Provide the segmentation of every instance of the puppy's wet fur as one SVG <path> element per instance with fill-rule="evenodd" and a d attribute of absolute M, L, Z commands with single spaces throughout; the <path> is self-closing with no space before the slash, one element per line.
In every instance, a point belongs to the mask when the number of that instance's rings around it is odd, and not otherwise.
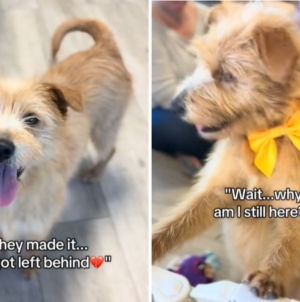
<path fill-rule="evenodd" d="M 27 81 L 15 82 L 4 80 L 0 80 L 0 139 L 4 139 L 14 144 L 15 148 L 13 155 L 3 163 L 14 167 L 22 172 L 18 180 L 18 188 L 15 198 L 8 206 L 0 208 L 0 234 L 4 240 L 45 240 L 61 213 L 65 203 L 66 189 L 69 179 L 76 175 L 80 175 L 86 180 L 95 180 L 99 178 L 106 164 L 113 154 L 116 137 L 125 110 L 132 93 L 131 77 L 124 65 L 121 55 L 110 31 L 104 24 L 95 20 L 75 19 L 63 23 L 55 32 L 52 43 L 52 55 L 55 57 L 65 33 L 77 30 L 89 33 L 95 40 L 94 46 L 87 50 L 73 54 L 54 66 L 38 81 Z M 80 164 L 86 156 L 92 159 L 93 163 L 88 166 Z M 27 271 L 26 276 L 33 275 Z"/>
<path fill-rule="evenodd" d="M 261 187 L 264 196 L 272 196 L 274 190 L 300 190 L 300 153 L 286 136 L 275 139 L 278 151 L 275 169 L 271 178 L 267 178 L 253 165 L 255 154 L 250 150 L 246 135 L 252 131 L 271 128 L 282 124 L 287 116 L 299 109 L 300 99 L 300 64 L 299 60 L 300 46 L 299 36 L 290 17 L 278 10 L 256 3 L 245 4 L 236 4 L 229 8 L 216 7 L 211 18 L 211 29 L 207 35 L 195 43 L 199 53 L 199 64 L 193 75 L 185 80 L 179 91 L 184 91 L 182 98 L 177 98 L 175 105 L 185 120 L 195 125 L 201 135 L 218 141 L 205 166 L 200 172 L 199 180 L 185 200 L 168 216 L 155 225 L 153 230 L 152 247 L 153 262 L 157 260 L 173 249 L 194 236 L 203 232 L 218 220 L 213 218 L 214 208 L 235 208 L 238 204 L 243 209 L 258 205 L 271 205 L 275 208 L 298 208 L 296 200 L 268 201 L 233 201 L 230 195 L 224 193 L 225 188 L 241 187 L 250 190 Z M 300 218 L 274 219 L 235 218 L 222 221 L 229 255 L 251 290 L 257 296 L 268 299 L 284 296 L 291 298 L 300 299 L 299 283 L 300 279 Z"/>

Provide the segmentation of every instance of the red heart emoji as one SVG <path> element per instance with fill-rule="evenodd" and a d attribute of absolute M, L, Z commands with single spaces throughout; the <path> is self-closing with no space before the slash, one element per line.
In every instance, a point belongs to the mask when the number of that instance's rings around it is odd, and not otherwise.
<path fill-rule="evenodd" d="M 104 258 L 102 256 L 98 256 L 98 258 L 94 257 L 96 256 L 91 256 L 90 259 L 91 264 L 96 268 L 98 269 L 102 264 L 104 262 Z"/>

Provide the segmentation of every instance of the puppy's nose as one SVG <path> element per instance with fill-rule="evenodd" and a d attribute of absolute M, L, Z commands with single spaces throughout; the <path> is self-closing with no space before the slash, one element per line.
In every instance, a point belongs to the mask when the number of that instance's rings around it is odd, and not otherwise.
<path fill-rule="evenodd" d="M 184 115 L 186 111 L 185 102 L 185 98 L 187 95 L 187 90 L 184 90 L 179 94 L 172 100 L 171 107 L 174 112 L 179 115 L 182 116 Z"/>
<path fill-rule="evenodd" d="M 0 139 L 0 162 L 4 161 L 4 160 L 8 159 L 14 154 L 15 148 L 15 147 L 13 143 L 9 141 L 4 139 Z"/>

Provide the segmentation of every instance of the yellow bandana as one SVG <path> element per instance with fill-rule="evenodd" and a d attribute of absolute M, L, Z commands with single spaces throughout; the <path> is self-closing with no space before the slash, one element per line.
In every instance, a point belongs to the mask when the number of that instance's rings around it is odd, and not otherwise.
<path fill-rule="evenodd" d="M 288 136 L 291 141 L 296 148 L 300 151 L 300 109 L 295 114 L 291 115 L 286 121 L 284 125 L 269 129 L 255 132 L 248 135 L 248 139 L 251 150 L 257 154 L 254 161 L 255 166 L 264 174 L 268 177 L 271 177 L 275 166 L 277 154 L 277 149 L 275 139 L 284 135 Z"/>

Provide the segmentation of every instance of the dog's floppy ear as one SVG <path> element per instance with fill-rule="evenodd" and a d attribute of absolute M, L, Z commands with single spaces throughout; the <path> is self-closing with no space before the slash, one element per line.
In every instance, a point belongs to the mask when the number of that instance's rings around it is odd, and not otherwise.
<path fill-rule="evenodd" d="M 62 115 L 66 115 L 67 111 L 67 107 L 69 106 L 74 110 L 80 112 L 82 112 L 84 107 L 83 104 L 83 99 L 81 94 L 80 91 L 75 89 L 64 86 L 54 84 L 50 83 L 43 83 L 43 85 L 49 95 L 51 99 L 56 105 Z"/>
<path fill-rule="evenodd" d="M 297 49 L 292 40 L 288 32 L 285 28 L 276 28 L 267 27 L 263 28 L 257 28 L 254 33 L 254 40 L 257 46 L 260 57 L 265 65 L 268 71 L 269 77 L 274 81 L 283 84 L 287 82 L 295 66 L 295 64 L 299 56 Z"/>
<path fill-rule="evenodd" d="M 211 8 L 208 19 L 208 24 L 211 25 L 217 23 L 219 23 L 227 14 L 227 10 L 224 4 L 224 3 L 217 5 Z"/>
<path fill-rule="evenodd" d="M 238 3 L 227 1 L 229 2 L 226 1 L 211 8 L 208 19 L 208 24 L 211 25 L 216 24 L 220 22 L 230 14 L 231 12 L 240 7 L 244 3 Z"/>

